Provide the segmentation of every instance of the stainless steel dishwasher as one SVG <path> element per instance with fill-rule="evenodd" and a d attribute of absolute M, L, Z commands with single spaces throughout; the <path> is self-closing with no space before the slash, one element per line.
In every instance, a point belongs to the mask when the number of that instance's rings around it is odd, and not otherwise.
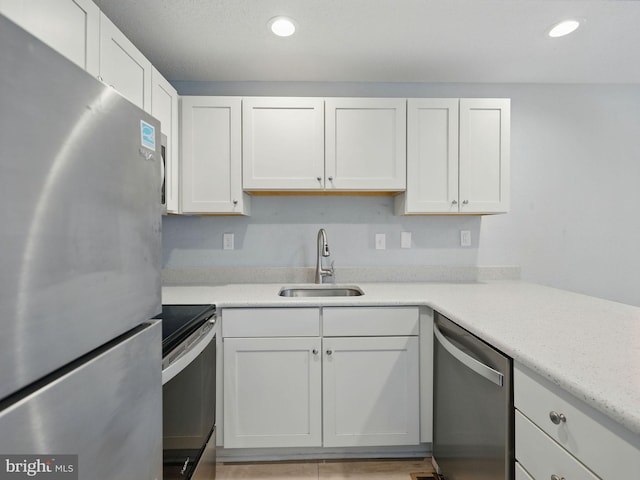
<path fill-rule="evenodd" d="M 435 311 L 434 322 L 434 424 L 433 459 L 438 473 L 447 480 L 513 480 L 515 476 L 514 469 L 514 426 L 512 375 L 512 363 L 511 359 L 440 314 Z"/>

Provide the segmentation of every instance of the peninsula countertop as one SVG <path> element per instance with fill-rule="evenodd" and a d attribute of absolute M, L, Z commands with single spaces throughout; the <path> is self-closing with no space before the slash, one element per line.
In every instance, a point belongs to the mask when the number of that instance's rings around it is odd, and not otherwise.
<path fill-rule="evenodd" d="M 214 303 L 220 308 L 242 307 L 321 306 L 366 306 L 426 305 L 433 308 L 492 345 L 606 415 L 635 434 L 640 436 L 640 308 L 535 284 L 517 281 L 482 283 L 357 283 L 365 294 L 358 297 L 280 297 L 278 293 L 284 284 L 234 284 L 214 286 L 199 285 L 163 287 L 162 295 L 164 304 L 180 303 L 185 304 Z"/>

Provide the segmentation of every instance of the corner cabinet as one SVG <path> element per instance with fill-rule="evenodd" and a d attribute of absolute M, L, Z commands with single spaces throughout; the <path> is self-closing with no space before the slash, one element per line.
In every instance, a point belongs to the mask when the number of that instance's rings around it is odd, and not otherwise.
<path fill-rule="evenodd" d="M 100 11 L 97 6 L 90 0 L 0 0 L 0 13 L 4 15 L 42 41 L 94 76 L 99 76 Z"/>
<path fill-rule="evenodd" d="M 479 214 L 506 213 L 509 208 L 510 184 L 510 99 L 409 99 L 407 118 L 407 193 L 396 196 L 396 214 Z"/>
<path fill-rule="evenodd" d="M 181 162 L 180 189 L 182 214 L 232 214 L 247 215 L 249 211 L 249 198 L 242 190 L 241 137 L 241 99 L 236 97 L 185 96 L 181 98 Z"/>
<path fill-rule="evenodd" d="M 328 98 L 325 102 L 325 163 L 326 189 L 353 191 L 404 191 L 406 187 L 406 100 L 391 98 Z"/>

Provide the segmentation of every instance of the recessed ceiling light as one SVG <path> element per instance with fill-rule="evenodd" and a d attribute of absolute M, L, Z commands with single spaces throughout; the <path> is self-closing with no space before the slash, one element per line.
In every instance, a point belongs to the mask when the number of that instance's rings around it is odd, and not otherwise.
<path fill-rule="evenodd" d="M 576 19 L 570 19 L 561 22 L 552 27 L 549 32 L 548 35 L 555 38 L 564 36 L 569 34 L 575 31 L 580 25 L 580 21 Z"/>
<path fill-rule="evenodd" d="M 279 16 L 271 19 L 268 23 L 270 30 L 276 35 L 282 37 L 287 37 L 293 35 L 296 29 L 296 26 L 293 20 L 287 17 Z"/>

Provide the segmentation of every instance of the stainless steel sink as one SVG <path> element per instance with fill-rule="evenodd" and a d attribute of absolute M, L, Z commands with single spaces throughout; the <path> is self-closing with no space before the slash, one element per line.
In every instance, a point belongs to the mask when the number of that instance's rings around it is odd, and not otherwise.
<path fill-rule="evenodd" d="M 281 288 L 278 295 L 285 297 L 332 297 L 355 296 L 361 296 L 365 294 L 358 286 L 343 286 L 326 284 L 328 285 L 310 285 L 286 287 Z"/>

